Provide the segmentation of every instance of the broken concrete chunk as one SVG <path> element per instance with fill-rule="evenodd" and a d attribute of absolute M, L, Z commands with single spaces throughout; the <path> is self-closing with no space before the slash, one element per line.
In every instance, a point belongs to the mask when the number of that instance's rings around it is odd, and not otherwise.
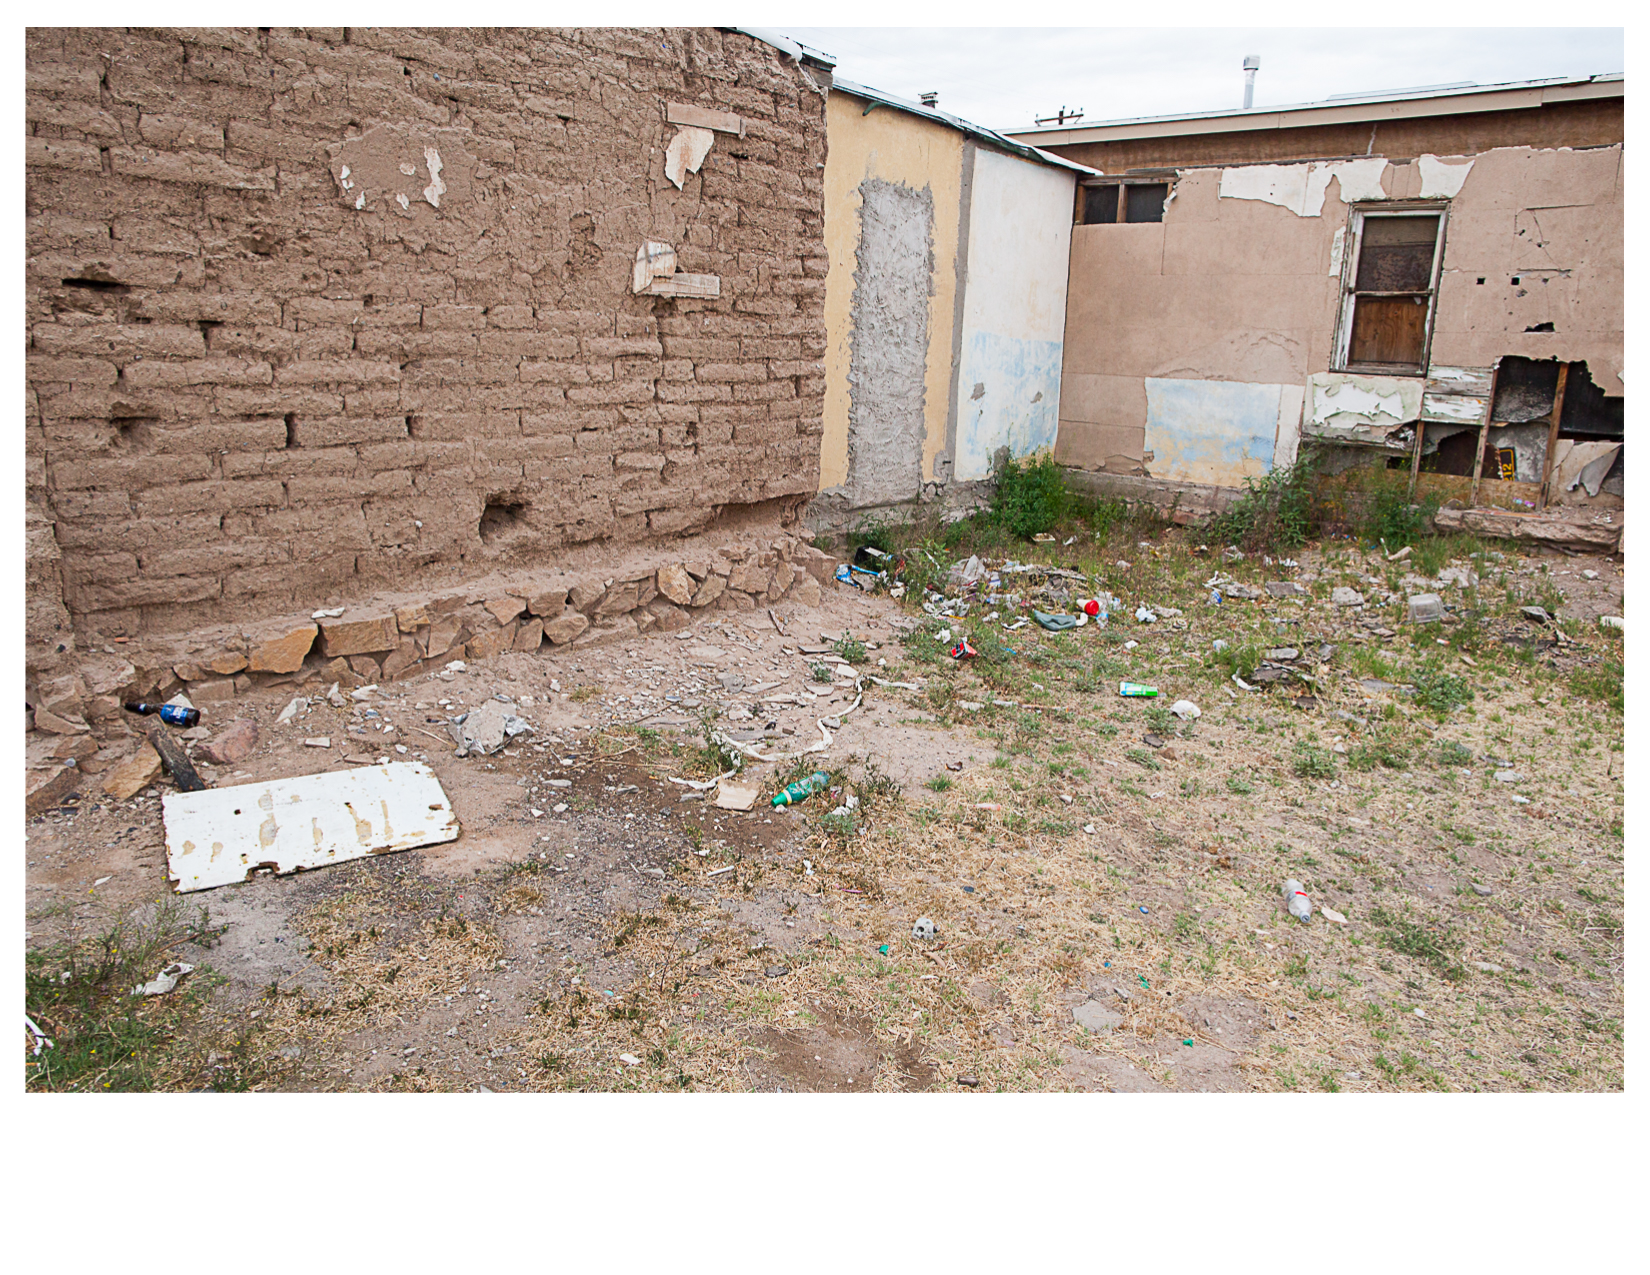
<path fill-rule="evenodd" d="M 510 740 L 533 729 L 531 725 L 514 712 L 514 706 L 493 698 L 449 725 L 448 730 L 458 747 L 457 756 L 497 753 Z"/>
<path fill-rule="evenodd" d="M 1272 581 L 1265 583 L 1264 587 L 1267 594 L 1275 598 L 1283 598 L 1304 596 L 1306 591 L 1302 585 L 1294 581 Z M 1224 587 L 1227 596 L 1235 597 L 1242 596 L 1229 585 Z"/>
<path fill-rule="evenodd" d="M 1093 1033 L 1101 1035 L 1111 1034 L 1123 1022 L 1123 1015 L 1107 1007 L 1098 1001 L 1090 1000 L 1074 1008 L 1072 1012 L 1076 1023 Z"/>
<path fill-rule="evenodd" d="M 397 624 L 393 613 L 346 620 L 325 620 L 320 625 L 322 654 L 330 658 L 334 657 L 387 652 L 396 648 L 399 643 Z"/>
<path fill-rule="evenodd" d="M 685 565 L 675 564 L 667 567 L 660 568 L 656 574 L 656 586 L 660 594 L 679 605 L 685 606 L 691 602 L 695 588 L 694 583 Z"/>
<path fill-rule="evenodd" d="M 248 667 L 252 672 L 291 673 L 300 669 L 313 644 L 319 630 L 317 624 L 310 622 L 295 627 L 284 633 L 266 640 L 255 646 L 250 655 Z"/>
<path fill-rule="evenodd" d="M 1334 605 L 1346 607 L 1359 606 L 1364 605 L 1364 596 L 1356 590 L 1343 586 L 1334 588 L 1331 594 L 1331 601 Z"/>
<path fill-rule="evenodd" d="M 146 739 L 132 756 L 109 771 L 102 785 L 103 790 L 117 800 L 128 800 L 160 775 L 162 768 L 161 758 L 151 743 Z"/>
<path fill-rule="evenodd" d="M 295 697 L 285 707 L 277 719 L 277 724 L 286 724 L 290 722 L 301 712 L 307 710 L 310 701 L 305 697 Z"/>
<path fill-rule="evenodd" d="M 221 765 L 229 765 L 238 763 L 251 753 L 259 741 L 259 728 L 252 719 L 242 719 L 235 722 L 199 749 L 200 756 L 209 762 Z"/>
<path fill-rule="evenodd" d="M 1412 596 L 1408 600 L 1408 617 L 1411 623 L 1433 623 L 1441 621 L 1444 613 L 1440 597 L 1436 594 L 1424 593 Z"/>

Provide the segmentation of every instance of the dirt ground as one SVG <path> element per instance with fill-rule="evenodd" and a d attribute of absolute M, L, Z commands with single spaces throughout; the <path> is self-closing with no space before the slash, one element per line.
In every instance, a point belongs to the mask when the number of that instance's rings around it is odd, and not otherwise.
<path fill-rule="evenodd" d="M 1595 621 L 1623 611 L 1620 561 L 1463 543 L 1455 565 L 1478 573 L 1476 588 L 1445 582 L 1446 622 L 1422 627 L 1404 621 L 1405 564 L 1330 543 L 1281 561 L 1224 559 L 1181 531 L 1126 545 L 1020 547 L 1085 572 L 1124 601 L 1108 622 L 1061 633 L 1008 628 L 1018 605 L 970 600 L 968 616 L 939 619 L 904 601 L 833 586 L 820 610 L 712 614 L 682 633 L 609 646 L 514 655 L 382 688 L 339 709 L 311 682 L 309 707 L 278 725 L 292 688 L 244 696 L 207 718 L 213 733 L 244 717 L 259 725 L 260 743 L 238 766 L 202 769 L 214 786 L 351 767 L 345 757 L 427 760 L 463 826 L 458 841 L 180 897 L 208 911 L 207 930 L 174 948 L 194 1000 L 152 1076 L 156 1087 L 309 1090 L 1391 1090 L 1613 1090 L 1622 1087 L 1622 734 L 1619 636 Z M 28 824 L 27 942 L 47 960 L 120 924 L 150 924 L 171 905 L 158 787 L 113 802 L 93 786 Z M 726 811 L 680 780 L 714 775 L 707 722 L 743 744 L 787 753 L 819 741 L 824 718 L 831 747 L 797 761 L 745 766 L 764 793 L 750 812 Z M 534 728 L 494 757 L 454 757 L 445 721 L 499 694 Z M 776 811 L 767 795 L 817 765 L 832 774 L 832 791 Z M 1304 926 L 1284 911 L 1283 880 L 1301 881 L 1315 910 Z M 938 630 L 972 635 L 980 657 L 955 662 Z M 1217 571 L 1262 596 L 1208 598 Z M 848 667 L 831 642 L 845 631 L 867 649 Z M 856 686 L 839 666 L 917 687 Z M 1119 680 L 1153 683 L 1157 699 L 1120 698 Z M 1526 619 L 1520 608 L 1543 601 L 1558 624 Z M 1185 721 L 1165 711 L 1183 697 L 1202 711 Z M 1297 596 L 1272 597 L 1265 582 L 1297 581 Z M 1360 589 L 1363 604 L 1334 603 L 1334 587 Z"/>

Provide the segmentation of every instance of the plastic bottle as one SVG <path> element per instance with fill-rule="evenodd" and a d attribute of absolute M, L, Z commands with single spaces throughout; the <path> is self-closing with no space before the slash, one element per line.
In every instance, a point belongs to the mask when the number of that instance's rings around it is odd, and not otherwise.
<path fill-rule="evenodd" d="M 1156 687 L 1124 681 L 1120 683 L 1120 695 L 1126 697 L 1155 697 L 1159 694 Z"/>
<path fill-rule="evenodd" d="M 774 795 L 771 803 L 774 808 L 795 804 L 824 789 L 829 785 L 829 774 L 823 771 L 816 771 L 805 779 L 793 782 Z"/>
<path fill-rule="evenodd" d="M 1296 880 L 1291 879 L 1282 884 L 1282 895 L 1287 901 L 1287 907 L 1290 914 L 1303 923 L 1309 922 L 1312 907 L 1302 885 Z"/>
<path fill-rule="evenodd" d="M 198 709 L 170 704 L 151 704 L 144 702 L 125 704 L 126 709 L 140 715 L 158 715 L 165 723 L 189 729 L 199 724 L 202 715 Z"/>

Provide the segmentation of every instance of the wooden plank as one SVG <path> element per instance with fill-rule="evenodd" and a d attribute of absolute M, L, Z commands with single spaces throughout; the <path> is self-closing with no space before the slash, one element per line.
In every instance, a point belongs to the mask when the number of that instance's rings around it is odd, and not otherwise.
<path fill-rule="evenodd" d="M 745 133 L 745 120 L 738 115 L 690 104 L 676 103 L 666 103 L 667 123 L 710 129 L 734 134 L 743 137 Z"/>
<path fill-rule="evenodd" d="M 1486 419 L 1490 402 L 1486 395 L 1448 394 L 1426 391 L 1423 396 L 1421 414 L 1423 420 L 1441 423 L 1464 423 L 1477 424 Z"/>
<path fill-rule="evenodd" d="M 1493 380 L 1493 368 L 1451 367 L 1434 365 L 1429 370 L 1424 389 L 1429 393 L 1452 394 L 1489 395 Z"/>
<path fill-rule="evenodd" d="M 678 273 L 667 277 L 654 278 L 646 290 L 647 294 L 655 295 L 702 298 L 718 298 L 721 294 L 719 276 L 682 273 Z"/>
<path fill-rule="evenodd" d="M 422 763 L 393 763 L 165 796 L 162 801 L 170 875 L 180 893 L 243 881 L 260 868 L 286 873 L 383 853 L 455 840 L 460 828 L 446 795 L 431 769 Z"/>
<path fill-rule="evenodd" d="M 1560 364 L 1555 392 L 1554 405 L 1550 417 L 1549 434 L 1545 456 L 1538 508 L 1545 509 L 1549 501 L 1551 479 L 1569 371 L 1569 363 Z"/>
<path fill-rule="evenodd" d="M 1488 434 L 1499 370 L 1499 362 L 1492 370 L 1485 396 L 1488 404 L 1479 431 L 1473 469 L 1469 501 L 1470 505 L 1477 506 L 1478 500 L 1484 453 L 1487 446 Z"/>
<path fill-rule="evenodd" d="M 166 733 L 167 729 L 164 724 L 156 723 L 148 732 L 149 738 L 166 769 L 173 777 L 180 791 L 186 793 L 204 790 L 207 786 L 193 766 L 183 748 Z"/>

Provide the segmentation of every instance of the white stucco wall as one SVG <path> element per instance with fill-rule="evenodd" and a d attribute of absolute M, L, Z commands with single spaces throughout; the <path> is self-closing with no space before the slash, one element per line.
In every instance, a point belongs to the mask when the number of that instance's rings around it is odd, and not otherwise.
<path fill-rule="evenodd" d="M 981 148 L 975 152 L 957 392 L 958 406 L 954 476 L 963 481 L 989 477 L 993 451 L 1006 444 L 1015 458 L 1053 446 L 1058 428 L 1060 378 L 1076 174 Z"/>

